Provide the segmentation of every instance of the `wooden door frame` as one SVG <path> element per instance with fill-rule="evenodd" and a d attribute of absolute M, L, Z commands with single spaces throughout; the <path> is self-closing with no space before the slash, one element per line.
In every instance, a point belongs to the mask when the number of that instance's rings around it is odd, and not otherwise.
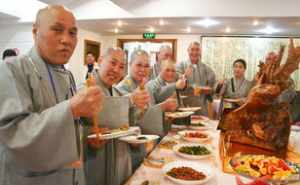
<path fill-rule="evenodd" d="M 176 62 L 177 56 L 177 39 L 117 39 L 117 46 L 123 49 L 124 49 L 124 43 L 127 42 L 155 42 L 157 43 L 168 42 L 172 43 L 172 50 L 173 54 L 173 58 Z"/>
<path fill-rule="evenodd" d="M 86 45 L 89 44 L 98 45 L 99 47 L 99 55 L 98 57 L 102 56 L 101 55 L 101 42 L 91 40 L 87 39 L 84 39 L 84 53 L 83 57 L 84 65 L 86 65 L 86 60 L 85 62 L 86 58 L 85 60 L 86 57 L 87 49 Z M 97 62 L 98 59 L 99 58 L 95 58 Z"/>

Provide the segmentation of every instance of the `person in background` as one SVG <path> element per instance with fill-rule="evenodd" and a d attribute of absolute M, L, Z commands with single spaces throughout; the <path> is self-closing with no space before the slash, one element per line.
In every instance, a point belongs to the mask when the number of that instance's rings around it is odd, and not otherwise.
<path fill-rule="evenodd" d="M 17 56 L 17 52 L 13 49 L 8 49 L 4 50 L 4 51 L 2 55 L 2 60 L 5 61 L 14 57 Z"/>
<path fill-rule="evenodd" d="M 129 73 L 115 88 L 125 96 L 128 96 L 138 89 L 145 85 L 145 83 L 149 77 L 150 71 L 150 67 L 149 56 L 147 52 L 143 50 L 137 50 L 132 53 L 130 62 L 129 63 L 130 67 L 129 68 Z M 140 109 L 134 106 L 131 111 L 131 126 L 140 126 L 143 134 L 161 134 L 163 131 L 163 110 L 168 110 L 173 108 L 171 107 L 176 107 L 176 103 L 173 101 L 167 101 L 162 104 L 158 105 L 154 105 L 154 102 L 151 102 L 149 106 L 143 109 Z M 136 147 L 132 147 L 133 169 L 136 169 L 141 163 L 146 154 L 146 150 L 144 146 L 140 146 Z M 151 122 L 144 121 L 147 120 L 151 120 Z"/>
<path fill-rule="evenodd" d="M 85 148 L 86 155 L 85 160 L 85 169 L 88 185 L 93 185 L 97 184 L 106 185 L 122 185 L 132 174 L 132 163 L 129 144 L 117 139 L 108 140 L 104 146 L 96 151 L 90 146 L 86 145 Z M 114 96 L 118 97 L 122 95 L 114 85 L 123 77 L 125 70 L 125 54 L 123 50 L 119 48 L 109 48 L 100 59 L 99 62 L 99 69 L 93 71 L 92 75 L 94 76 L 97 86 L 100 87 L 105 97 L 109 97 Z M 144 90 L 136 89 L 129 95 L 122 98 L 128 99 L 128 103 L 136 106 L 137 107 L 145 107 L 145 105 L 149 103 L 150 99 L 148 92 Z M 110 127 L 110 125 L 106 125 L 102 121 L 101 126 Z M 109 106 L 109 104 L 104 104 L 104 106 Z"/>
<path fill-rule="evenodd" d="M 227 98 L 239 100 L 240 102 L 244 102 L 249 92 L 253 85 L 253 82 L 250 81 L 245 78 L 245 72 L 247 68 L 247 65 L 245 60 L 241 59 L 238 59 L 233 62 L 233 71 L 234 75 L 232 78 L 225 80 L 221 80 L 218 84 L 216 88 L 216 93 L 219 93 L 222 97 Z"/>
<path fill-rule="evenodd" d="M 162 45 L 159 50 L 158 54 L 157 55 L 157 60 L 154 64 L 152 68 L 151 76 L 150 77 L 151 79 L 155 79 L 159 74 L 161 69 L 161 64 L 163 60 L 172 59 L 173 56 L 173 52 L 171 47 L 167 45 Z"/>
<path fill-rule="evenodd" d="M 163 61 L 162 61 L 160 74 L 157 78 L 152 80 L 148 82 L 146 86 L 153 95 L 155 100 L 155 104 L 161 103 L 173 95 L 176 91 L 177 90 L 183 90 L 186 86 L 186 80 L 183 74 L 176 82 L 177 75 L 176 70 L 176 66 L 173 60 L 167 60 Z"/>
<path fill-rule="evenodd" d="M 150 101 L 148 105 L 142 109 L 137 108 L 135 107 L 133 119 L 134 124 L 141 126 L 142 132 L 146 134 L 153 134 L 164 135 L 163 128 L 163 112 L 168 111 L 174 111 L 177 106 L 177 101 L 171 98 L 157 104 L 156 105 L 154 96 L 145 85 L 146 82 L 149 77 L 150 67 L 149 57 L 146 51 L 141 50 L 137 50 L 132 54 L 131 58 L 129 70 L 129 74 L 115 87 L 123 95 L 131 95 L 134 91 L 134 90 L 143 88 L 146 89 L 150 96 Z"/>
<path fill-rule="evenodd" d="M 98 112 L 102 103 L 102 95 L 99 87 L 90 87 L 76 93 L 76 86 L 71 72 L 64 68 L 64 64 L 68 63 L 77 43 L 77 29 L 75 17 L 70 11 L 61 6 L 55 5 L 50 5 L 38 11 L 32 30 L 34 41 L 34 47 L 25 55 L 15 58 L 11 61 L 0 64 L 0 83 L 1 89 L 6 89 L 0 92 L 0 179 L 0 185 L 85 185 L 84 176 L 80 159 L 82 153 L 81 149 L 79 117 L 90 117 Z"/>
<path fill-rule="evenodd" d="M 94 54 L 91 52 L 87 52 L 86 57 L 86 62 L 87 70 L 86 79 L 88 78 L 88 74 L 92 72 L 94 69 L 96 64 L 96 60 Z"/>
<path fill-rule="evenodd" d="M 205 64 L 201 62 L 201 46 L 199 42 L 194 42 L 189 44 L 188 51 L 189 59 L 178 64 L 177 67 L 177 71 L 180 75 L 184 75 L 188 80 L 189 88 L 185 91 L 187 91 L 193 88 L 195 91 L 191 94 L 190 92 L 190 97 L 185 99 L 185 104 L 192 106 L 201 106 L 201 114 L 207 116 L 208 114 L 208 103 L 212 101 L 213 88 L 216 82 L 215 73 L 210 67 Z"/>

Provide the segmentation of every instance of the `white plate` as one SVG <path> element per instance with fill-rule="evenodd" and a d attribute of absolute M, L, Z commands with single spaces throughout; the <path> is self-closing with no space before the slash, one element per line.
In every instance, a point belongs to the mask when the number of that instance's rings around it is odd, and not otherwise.
<path fill-rule="evenodd" d="M 177 133 L 181 136 L 181 138 L 187 141 L 192 142 L 198 143 L 205 142 L 211 139 L 211 134 L 209 132 L 201 131 L 194 131 L 184 130 L 186 131 L 181 131 Z M 200 138 L 186 137 L 185 135 L 189 133 L 194 133 L 197 132 L 202 133 L 207 135 L 207 138 Z"/>
<path fill-rule="evenodd" d="M 165 115 L 166 117 L 175 118 L 182 118 L 187 117 L 195 113 L 193 112 L 166 112 Z"/>
<path fill-rule="evenodd" d="M 292 131 L 300 132 L 300 126 L 296 125 L 292 125 L 291 128 Z"/>
<path fill-rule="evenodd" d="M 187 185 L 196 185 L 203 184 L 209 181 L 214 175 L 214 170 L 212 166 L 206 164 L 202 164 L 197 162 L 183 161 L 174 161 L 176 162 L 172 162 L 165 165 L 162 170 L 165 176 L 172 181 L 178 184 Z M 168 175 L 167 176 L 167 172 L 171 170 L 172 168 L 176 168 L 174 167 L 188 167 L 192 168 L 197 171 L 200 172 L 204 173 L 206 176 L 206 178 L 202 180 L 197 180 L 193 181 L 189 180 L 185 180 L 177 179 Z"/>
<path fill-rule="evenodd" d="M 104 135 L 100 134 L 99 136 L 99 139 L 103 140 L 114 139 L 112 138 L 117 138 L 130 135 L 138 134 L 140 132 L 140 128 L 138 127 L 130 127 L 129 129 L 125 131 L 120 131 L 122 130 L 114 132 L 113 132 L 109 134 L 102 134 Z M 88 138 L 96 138 L 96 134 L 91 134 L 93 135 L 89 135 Z"/>
<path fill-rule="evenodd" d="M 188 127 L 188 125 L 181 125 L 173 124 L 172 123 L 171 128 L 176 129 L 187 129 Z"/>
<path fill-rule="evenodd" d="M 178 155 L 184 158 L 188 159 L 197 160 L 207 158 L 211 156 L 212 156 L 212 150 L 208 145 L 192 143 L 190 144 L 180 144 L 176 145 L 173 147 L 173 151 Z M 192 155 L 186 154 L 179 152 L 179 149 L 184 146 L 203 146 L 207 148 L 210 152 L 210 154 L 206 155 Z"/>
<path fill-rule="evenodd" d="M 198 120 L 193 119 L 192 118 L 191 123 L 189 126 L 190 129 L 197 130 L 207 130 L 212 128 L 212 127 L 209 122 L 210 121 Z M 204 126 L 197 126 L 197 124 L 201 124 Z"/>
<path fill-rule="evenodd" d="M 202 107 L 182 107 L 177 109 L 180 111 L 183 112 L 195 112 L 202 109 L 200 108 Z"/>
<path fill-rule="evenodd" d="M 119 140 L 132 144 L 141 144 L 146 143 L 159 139 L 159 136 L 157 135 L 130 135 L 132 136 L 127 136 L 119 138 Z M 144 137 L 147 139 L 137 139 L 140 137 Z"/>
<path fill-rule="evenodd" d="M 224 100 L 225 102 L 234 103 L 238 103 L 242 101 L 240 98 L 234 99 L 229 98 L 225 98 Z"/>

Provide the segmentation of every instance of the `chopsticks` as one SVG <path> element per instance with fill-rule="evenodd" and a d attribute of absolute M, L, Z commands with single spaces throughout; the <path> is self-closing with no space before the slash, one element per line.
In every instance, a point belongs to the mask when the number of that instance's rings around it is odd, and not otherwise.
<path fill-rule="evenodd" d="M 93 131 L 96 135 L 96 140 L 97 138 L 96 145 L 98 146 L 100 145 L 100 141 L 99 143 L 100 137 L 100 131 L 98 123 L 99 125 L 99 119 L 97 114 L 94 114 L 92 117 L 92 126 L 93 124 L 92 133 Z M 96 85 L 95 80 L 95 79 L 92 74 L 93 73 L 88 73 L 88 77 L 86 81 L 86 85 L 88 88 Z"/>

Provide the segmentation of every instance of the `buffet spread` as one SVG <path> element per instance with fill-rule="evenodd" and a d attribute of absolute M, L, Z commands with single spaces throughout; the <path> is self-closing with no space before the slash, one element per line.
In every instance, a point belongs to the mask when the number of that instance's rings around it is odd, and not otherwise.
<path fill-rule="evenodd" d="M 240 106 L 229 107 L 224 106 L 222 110 L 220 122 L 210 120 L 200 116 L 194 116 L 190 108 L 173 113 L 166 113 L 167 120 L 172 123 L 171 130 L 166 137 L 164 137 L 158 145 L 150 154 L 126 184 L 130 185 L 189 184 L 236 184 L 241 185 L 248 181 L 253 181 L 247 184 L 292 184 L 300 181 L 300 154 L 298 150 L 296 153 L 289 143 L 292 142 L 291 133 L 299 130 L 291 131 L 291 123 L 288 111 L 288 105 L 284 103 L 280 103 L 276 100 L 280 94 L 289 88 L 289 82 L 290 76 L 298 67 L 300 60 L 300 48 L 295 48 L 291 39 L 288 51 L 288 55 L 286 61 L 281 63 L 285 47 L 281 47 L 277 58 L 273 60 L 260 63 L 260 69 L 255 78 L 255 85 L 250 91 L 246 101 Z"/>

